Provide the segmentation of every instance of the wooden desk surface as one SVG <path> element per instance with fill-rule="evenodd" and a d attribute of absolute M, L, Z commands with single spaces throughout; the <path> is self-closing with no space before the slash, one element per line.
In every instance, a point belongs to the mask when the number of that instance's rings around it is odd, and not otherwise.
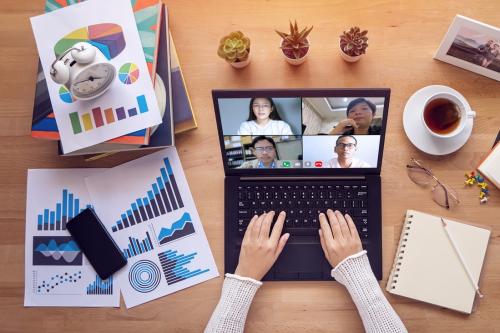
<path fill-rule="evenodd" d="M 474 168 L 491 145 L 500 127 L 500 83 L 473 73 L 432 59 L 455 14 L 459 13 L 500 27 L 500 2 L 488 0 L 468 1 L 404 1 L 386 0 L 364 1 L 284 1 L 168 0 L 171 27 L 199 125 L 197 130 L 177 137 L 176 142 L 187 177 L 219 269 L 223 272 L 223 172 L 211 97 L 212 88 L 348 87 L 388 87 L 392 89 L 386 145 L 382 169 L 383 207 L 383 256 L 384 288 L 390 270 L 405 210 L 411 208 L 485 224 L 492 228 L 492 236 L 482 276 L 481 289 L 485 294 L 475 313 L 469 316 L 392 295 L 387 296 L 411 332 L 443 331 L 499 332 L 500 284 L 500 191 L 492 190 L 490 203 L 481 207 L 478 202 L 477 189 L 463 187 L 464 172 Z M 35 77 L 38 56 L 28 17 L 43 13 L 44 0 L 3 0 L 0 12 L 0 88 L 1 108 L 0 134 L 2 143 L 0 167 L 0 332 L 198 332 L 202 330 L 220 296 L 221 277 L 130 310 L 121 309 L 23 308 L 26 169 L 31 168 L 111 167 L 140 156 L 136 153 L 127 153 L 86 164 L 82 158 L 62 158 L 57 156 L 55 143 L 31 139 L 30 132 Z M 247 320 L 247 332 L 359 332 L 363 330 L 356 308 L 344 288 L 333 282 L 298 283 L 292 282 L 265 283 L 257 294 Z M 445 84 L 461 92 L 477 112 L 472 137 L 458 152 L 442 157 L 434 157 L 419 152 L 405 136 L 402 124 L 402 114 L 406 101 L 417 89 L 432 84 Z M 458 190 L 461 201 L 460 206 L 449 212 L 433 203 L 429 191 L 419 188 L 407 178 L 405 164 L 411 156 L 424 160 L 446 182 Z M 310 58 L 300 67 L 291 67 L 283 60 L 278 48 L 279 38 L 273 29 L 286 30 L 289 18 L 298 20 L 300 25 L 314 25 Z M 216 56 L 219 37 L 238 28 L 252 39 L 252 63 L 244 70 L 235 70 Z M 366 55 L 358 64 L 351 65 L 343 61 L 338 53 L 338 36 L 342 30 L 356 24 L 369 30 L 369 47 Z"/>

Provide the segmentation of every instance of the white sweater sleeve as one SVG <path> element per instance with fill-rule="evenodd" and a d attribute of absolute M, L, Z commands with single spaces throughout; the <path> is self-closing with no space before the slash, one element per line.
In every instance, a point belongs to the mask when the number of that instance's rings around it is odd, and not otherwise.
<path fill-rule="evenodd" d="M 332 270 L 331 274 L 337 281 L 345 286 L 350 294 L 358 310 L 365 328 L 366 332 L 407 332 L 406 328 L 397 314 L 387 300 L 380 287 L 371 269 L 368 258 L 365 251 L 360 252 L 347 258 L 341 262 Z"/>
<path fill-rule="evenodd" d="M 246 317 L 255 294 L 262 284 L 262 282 L 253 279 L 231 274 L 227 274 L 223 284 L 221 298 L 212 315 L 204 331 L 206 333 L 218 332 L 223 333 L 240 333 L 244 331 Z"/>

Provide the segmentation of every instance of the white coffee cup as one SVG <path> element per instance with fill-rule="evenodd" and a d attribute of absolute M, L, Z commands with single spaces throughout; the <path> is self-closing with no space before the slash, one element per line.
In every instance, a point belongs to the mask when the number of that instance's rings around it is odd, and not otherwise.
<path fill-rule="evenodd" d="M 470 106 L 455 95 L 450 93 L 444 92 L 440 92 L 432 95 L 425 100 L 424 106 L 421 111 L 421 119 L 427 131 L 433 136 L 440 138 L 451 138 L 456 136 L 460 134 L 465 128 L 466 124 L 469 119 L 473 119 L 476 115 L 475 111 L 470 110 Z M 459 124 L 455 129 L 450 132 L 445 134 L 437 133 L 430 128 L 427 124 L 424 117 L 424 111 L 430 102 L 431 102 L 437 99 L 444 99 L 448 100 L 457 106 L 459 110 L 460 114 Z"/>

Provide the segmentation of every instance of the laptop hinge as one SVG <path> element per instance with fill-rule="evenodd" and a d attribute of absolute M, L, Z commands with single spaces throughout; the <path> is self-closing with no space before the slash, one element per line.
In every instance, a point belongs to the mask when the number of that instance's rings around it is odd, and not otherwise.
<path fill-rule="evenodd" d="M 260 180 L 258 181 L 267 180 L 288 180 L 286 181 L 293 180 L 348 180 L 366 180 L 366 176 L 326 176 L 302 177 L 298 176 L 290 177 L 278 177 L 267 176 L 265 177 L 241 177 L 240 180 L 243 181 L 251 181 Z"/>

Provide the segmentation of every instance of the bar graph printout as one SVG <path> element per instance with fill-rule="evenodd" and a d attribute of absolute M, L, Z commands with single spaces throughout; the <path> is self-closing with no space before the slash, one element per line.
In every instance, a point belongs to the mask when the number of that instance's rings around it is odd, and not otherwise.
<path fill-rule="evenodd" d="M 25 266 L 25 306 L 60 306 L 119 307 L 119 289 L 112 277 L 105 280 L 100 280 L 74 240 L 66 229 L 66 223 L 84 209 L 92 205 L 85 185 L 84 178 L 104 171 L 106 169 L 28 169 L 26 219 Z"/>
<path fill-rule="evenodd" d="M 128 262 L 126 267 L 115 274 L 115 278 L 118 282 L 127 308 L 141 304 L 208 280 L 219 275 L 183 171 L 176 149 L 172 147 L 88 177 L 85 180 L 94 209 L 118 245 Z"/>

